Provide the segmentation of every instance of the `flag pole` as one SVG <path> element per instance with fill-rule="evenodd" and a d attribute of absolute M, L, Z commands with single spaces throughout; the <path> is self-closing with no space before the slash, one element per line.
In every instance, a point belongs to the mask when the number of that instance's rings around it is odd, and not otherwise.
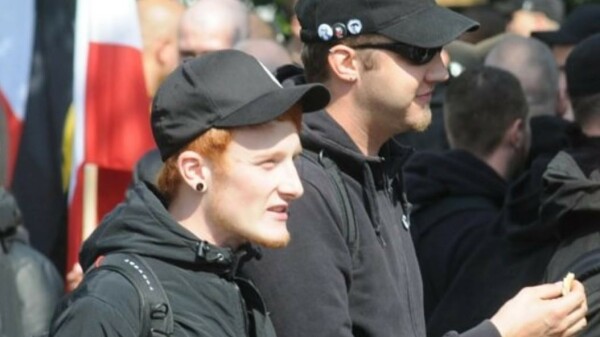
<path fill-rule="evenodd" d="M 96 227 L 97 223 L 98 186 L 98 167 L 96 164 L 88 163 L 84 165 L 83 204 L 83 219 L 82 242 L 86 240 Z"/>

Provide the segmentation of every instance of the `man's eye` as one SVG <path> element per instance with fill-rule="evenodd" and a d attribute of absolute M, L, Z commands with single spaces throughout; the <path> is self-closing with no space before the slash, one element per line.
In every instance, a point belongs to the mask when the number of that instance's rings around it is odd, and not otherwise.
<path fill-rule="evenodd" d="M 259 165 L 264 168 L 269 169 L 274 167 L 277 163 L 276 161 L 271 159 L 272 160 L 266 160 L 260 163 Z"/>

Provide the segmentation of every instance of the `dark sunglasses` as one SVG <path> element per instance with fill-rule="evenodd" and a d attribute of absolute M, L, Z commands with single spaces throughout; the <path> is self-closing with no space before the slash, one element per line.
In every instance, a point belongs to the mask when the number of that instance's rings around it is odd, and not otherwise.
<path fill-rule="evenodd" d="M 398 54 L 410 62 L 415 65 L 423 65 L 429 63 L 437 54 L 441 52 L 442 47 L 428 48 L 419 47 L 398 42 L 393 43 L 365 44 L 351 47 L 357 49 L 381 49 L 390 51 Z"/>

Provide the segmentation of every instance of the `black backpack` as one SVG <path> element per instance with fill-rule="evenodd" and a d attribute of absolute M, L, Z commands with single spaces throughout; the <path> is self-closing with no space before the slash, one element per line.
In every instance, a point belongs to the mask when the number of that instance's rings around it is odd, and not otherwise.
<path fill-rule="evenodd" d="M 16 271 L 11 260 L 10 255 L 12 243 L 17 235 L 17 225 L 21 223 L 21 214 L 19 209 L 13 196 L 1 186 L 0 189 L 0 336 L 23 336 L 23 328 L 22 314 L 23 306 L 20 299 L 16 279 Z"/>
<path fill-rule="evenodd" d="M 562 243 L 555 251 L 550 261 L 546 267 L 546 271 L 544 279 L 548 282 L 555 282 L 559 281 L 571 271 L 579 282 L 584 282 L 595 275 L 600 273 L 600 248 L 593 249 L 585 253 L 576 255 L 569 249 L 569 245 Z M 565 264 L 564 261 L 570 261 Z"/>
<path fill-rule="evenodd" d="M 22 325 L 23 324 L 21 315 L 22 307 L 16 282 L 16 272 L 8 255 L 10 252 L 4 243 L 4 238 L 6 233 L 0 232 L 0 318 L 0 336 L 23 336 Z"/>
<path fill-rule="evenodd" d="M 145 262 L 143 257 L 132 254 L 120 253 L 106 255 L 102 260 L 99 266 L 93 268 L 89 273 L 97 272 L 100 270 L 110 270 L 118 273 L 130 281 L 138 293 L 142 310 L 142 319 L 140 333 L 140 337 L 159 337 L 172 336 L 174 327 L 172 310 L 168 298 L 160 281 L 149 265 Z"/>
<path fill-rule="evenodd" d="M 342 179 L 340 171 L 334 161 L 326 156 L 325 155 L 323 150 L 317 153 L 307 149 L 304 149 L 301 155 L 311 162 L 323 167 L 333 186 L 336 193 L 338 203 L 345 219 L 345 221 L 338 227 L 347 244 L 347 246 L 351 254 L 352 260 L 354 261 L 358 251 L 359 239 L 357 224 L 346 186 Z"/>
<path fill-rule="evenodd" d="M 108 270 L 119 274 L 129 281 L 135 288 L 139 298 L 142 315 L 141 325 L 139 337 L 167 337 L 173 335 L 174 326 L 172 310 L 168 299 L 159 279 L 157 277 L 150 266 L 146 263 L 143 257 L 134 254 L 124 253 L 112 253 L 98 259 L 97 263 L 86 271 L 85 277 L 88 278 L 99 272 Z"/>

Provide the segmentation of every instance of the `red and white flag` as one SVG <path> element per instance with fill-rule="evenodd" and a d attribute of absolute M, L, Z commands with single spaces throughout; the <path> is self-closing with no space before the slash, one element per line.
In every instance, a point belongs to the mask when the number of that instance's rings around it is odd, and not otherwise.
<path fill-rule="evenodd" d="M 154 147 L 150 126 L 149 102 L 144 81 L 141 52 L 142 44 L 136 4 L 136 0 L 79 0 L 77 4 L 75 42 L 74 93 L 75 127 L 69 200 L 68 267 L 76 262 L 81 242 L 105 214 L 123 199 L 127 187 L 131 179 L 131 172 L 136 162 L 145 152 Z"/>
<path fill-rule="evenodd" d="M 8 136 L 7 181 L 10 182 L 16 161 L 16 157 L 23 125 L 25 117 L 31 66 L 31 60 L 34 44 L 35 18 L 35 0 L 0 0 L 0 106 L 5 114 Z"/>

